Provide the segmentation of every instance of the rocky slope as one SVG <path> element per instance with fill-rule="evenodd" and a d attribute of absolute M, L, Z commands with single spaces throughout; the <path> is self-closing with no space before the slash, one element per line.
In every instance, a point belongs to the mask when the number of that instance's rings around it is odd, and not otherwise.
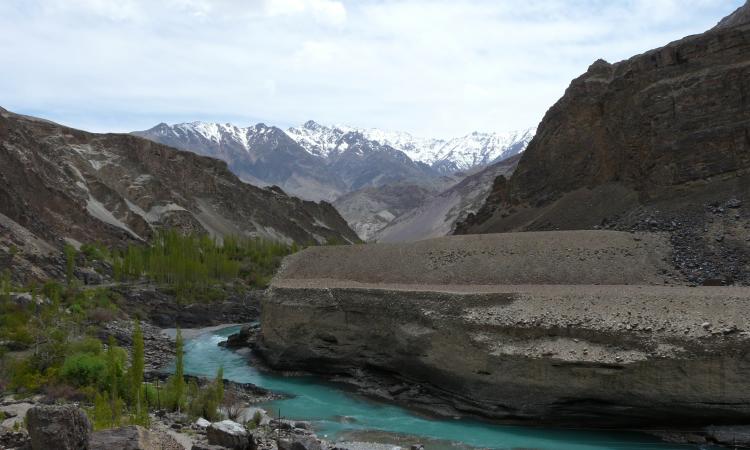
<path fill-rule="evenodd" d="M 548 111 L 510 179 L 498 178 L 484 207 L 458 227 L 458 233 L 482 233 L 515 230 L 572 229 L 600 226 L 622 229 L 658 229 L 671 232 L 676 244 L 684 248 L 676 257 L 683 261 L 683 270 L 697 282 L 721 282 L 748 281 L 750 258 L 747 242 L 750 217 L 743 207 L 750 199 L 750 115 L 747 93 L 750 89 L 750 26 L 747 22 L 750 6 L 746 5 L 710 31 L 675 42 L 615 64 L 597 60 L 582 76 L 573 81 L 563 97 Z"/>
<path fill-rule="evenodd" d="M 330 204 L 306 202 L 272 189 L 262 189 L 242 182 L 228 170 L 224 162 L 184 152 L 134 136 L 117 134 L 94 134 L 72 129 L 40 119 L 23 116 L 0 109 L 0 226 L 12 233 L 10 237 L 4 233 L 0 244 L 7 254 L 31 244 L 36 250 L 21 256 L 27 259 L 48 252 L 51 246 L 56 248 L 63 239 L 85 242 L 100 241 L 113 244 L 146 240 L 157 227 L 173 227 L 186 231 L 207 232 L 216 236 L 230 234 L 254 236 L 304 243 L 325 241 L 331 239 L 354 242 L 358 239 Z"/>
<path fill-rule="evenodd" d="M 269 185 L 278 185 L 286 192 L 310 200 L 321 200 L 332 201 L 347 190 L 343 180 L 316 156 L 312 155 L 294 141 L 281 129 L 260 124 L 246 128 L 242 128 L 229 124 L 216 124 L 196 122 L 173 125 L 160 124 L 151 129 L 133 134 L 173 147 L 220 159 L 227 162 L 229 169 L 242 179 L 250 183 L 262 186 Z"/>
<path fill-rule="evenodd" d="M 670 261 L 672 246 L 666 234 L 600 231 L 569 231 L 449 237 L 408 244 L 377 244 L 309 249 L 288 259 L 262 304 L 260 350 L 272 367 L 325 373 L 352 382 L 377 395 L 446 414 L 472 414 L 496 419 L 608 427 L 615 426 L 675 427 L 750 422 L 750 399 L 744 386 L 750 367 L 743 351 L 750 338 L 750 291 L 747 287 L 690 288 Z"/>
<path fill-rule="evenodd" d="M 467 176 L 459 182 L 440 192 L 432 195 L 378 229 L 372 236 L 372 241 L 383 242 L 396 242 L 411 241 L 448 235 L 452 233 L 457 223 L 478 210 L 484 203 L 492 187 L 494 178 L 498 176 L 509 176 L 515 168 L 521 156 L 517 155 L 493 164 L 477 172 Z M 349 223 L 353 223 L 347 218 L 347 213 L 335 204 Z"/>
<path fill-rule="evenodd" d="M 378 231 L 385 227 L 395 219 L 408 211 L 420 206 L 440 192 L 440 188 L 434 183 L 417 184 L 406 182 L 399 182 L 382 186 L 366 188 L 349 193 L 337 199 L 333 204 L 358 236 L 365 241 L 371 240 Z M 435 180 L 444 182 L 450 185 L 456 181 L 448 177 L 442 177 Z"/>

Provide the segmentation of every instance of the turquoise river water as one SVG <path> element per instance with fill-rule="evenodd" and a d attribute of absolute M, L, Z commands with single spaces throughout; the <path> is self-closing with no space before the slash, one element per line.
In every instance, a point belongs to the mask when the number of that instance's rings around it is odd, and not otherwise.
<path fill-rule="evenodd" d="M 311 421 L 318 435 L 332 441 L 354 439 L 396 444 L 415 440 L 424 443 L 433 443 L 427 448 L 458 448 L 569 450 L 633 450 L 637 449 L 680 450 L 700 448 L 693 446 L 661 443 L 651 436 L 637 433 L 607 432 L 496 425 L 474 420 L 462 419 L 458 420 L 427 418 L 397 406 L 372 401 L 322 380 L 310 377 L 285 377 L 262 373 L 248 364 L 246 357 L 216 345 L 229 335 L 237 331 L 239 327 L 230 327 L 215 331 L 207 332 L 187 341 L 185 347 L 185 371 L 189 374 L 213 377 L 219 366 L 223 366 L 225 378 L 238 382 L 251 383 L 275 391 L 290 394 L 291 398 L 276 401 L 262 406 L 275 415 L 280 411 L 284 418 Z"/>

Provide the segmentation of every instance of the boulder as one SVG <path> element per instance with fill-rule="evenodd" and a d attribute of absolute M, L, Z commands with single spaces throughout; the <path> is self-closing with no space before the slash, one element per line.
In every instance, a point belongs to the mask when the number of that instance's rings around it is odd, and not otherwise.
<path fill-rule="evenodd" d="M 204 429 L 208 428 L 211 424 L 212 423 L 202 417 L 198 419 L 194 422 L 194 427 L 202 429 Z"/>
<path fill-rule="evenodd" d="M 253 442 L 252 437 L 242 424 L 229 420 L 212 423 L 207 429 L 207 436 L 209 444 L 221 446 L 236 450 L 250 450 L 253 446 Z"/>
<path fill-rule="evenodd" d="M 89 438 L 91 431 L 91 425 L 85 413 L 80 409 L 71 405 L 61 406 L 51 406 L 45 405 L 30 408 L 26 415 L 27 427 L 31 440 L 31 449 L 36 450 L 47 450 L 51 449 L 64 450 L 80 450 L 89 448 Z"/>
<path fill-rule="evenodd" d="M 277 440 L 277 446 L 279 450 L 322 450 L 322 447 L 319 440 L 311 436 L 295 436 L 290 438 L 280 439 Z"/>
<path fill-rule="evenodd" d="M 177 442 L 174 438 L 167 433 L 152 431 L 139 426 L 129 426 L 125 427 L 98 431 L 91 435 L 90 444 L 90 450 L 184 450 L 184 447 Z"/>

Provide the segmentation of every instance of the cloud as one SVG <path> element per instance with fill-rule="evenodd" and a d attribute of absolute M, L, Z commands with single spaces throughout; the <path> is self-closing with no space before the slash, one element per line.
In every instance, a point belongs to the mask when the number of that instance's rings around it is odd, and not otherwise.
<path fill-rule="evenodd" d="M 12 110 L 44 116 L 74 126 L 100 131 L 125 131 L 145 128 L 162 121 L 209 120 L 247 124 L 259 121 L 285 126 L 312 118 L 322 122 L 400 129 L 425 135 L 448 136 L 479 130 L 506 130 L 536 125 L 572 80 L 599 57 L 614 62 L 709 28 L 741 4 L 742 0 L 530 0 L 404 0 L 162 0 L 6 0 L 0 3 L 0 61 L 4 60 L 0 104 Z"/>
<path fill-rule="evenodd" d="M 265 3 L 265 10 L 270 16 L 289 15 L 295 15 L 309 13 L 318 20 L 335 24 L 343 24 L 346 20 L 346 8 L 340 1 L 328 0 L 267 0 Z"/>

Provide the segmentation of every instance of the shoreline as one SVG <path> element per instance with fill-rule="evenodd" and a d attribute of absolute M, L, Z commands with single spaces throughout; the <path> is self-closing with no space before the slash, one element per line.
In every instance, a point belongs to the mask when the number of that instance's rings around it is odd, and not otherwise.
<path fill-rule="evenodd" d="M 230 323 L 228 324 L 221 324 L 212 326 L 195 328 L 188 328 L 180 329 L 183 339 L 193 339 L 201 335 L 215 331 L 237 326 L 243 326 L 243 323 Z M 174 340 L 176 336 L 176 328 L 162 328 L 161 332 L 165 335 Z"/>

